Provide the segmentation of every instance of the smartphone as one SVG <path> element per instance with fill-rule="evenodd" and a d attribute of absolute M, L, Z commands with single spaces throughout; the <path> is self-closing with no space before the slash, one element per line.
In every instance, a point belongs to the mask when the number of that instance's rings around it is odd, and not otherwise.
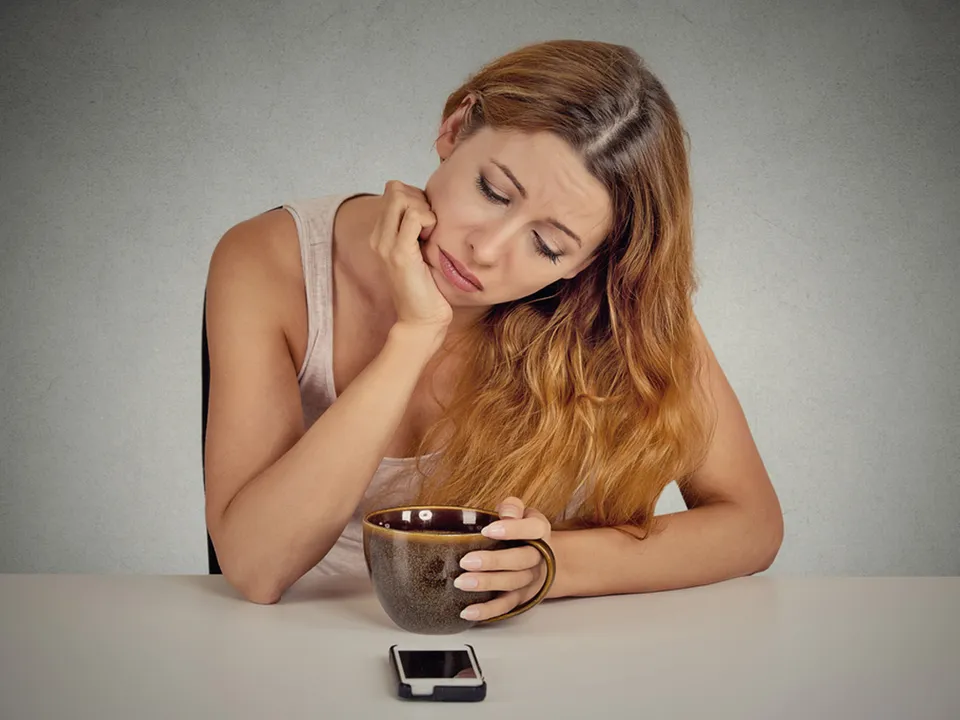
<path fill-rule="evenodd" d="M 486 683 L 472 645 L 462 644 L 427 649 L 392 645 L 389 652 L 389 658 L 398 682 L 398 696 L 402 698 L 454 702 L 474 702 L 483 700 L 486 695 Z"/>

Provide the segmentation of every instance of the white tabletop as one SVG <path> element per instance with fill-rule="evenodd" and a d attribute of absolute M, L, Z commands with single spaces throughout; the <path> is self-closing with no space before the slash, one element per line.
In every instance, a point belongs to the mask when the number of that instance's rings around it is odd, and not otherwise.
<path fill-rule="evenodd" d="M 628 717 L 655 718 L 960 718 L 960 578 L 747 578 L 701 588 L 645 595 L 551 601 L 514 620 L 441 638 L 411 635 L 393 626 L 364 582 L 304 579 L 274 607 L 245 603 L 219 576 L 168 576 L 0 575 L 0 716 L 6 720 L 29 718 L 295 718 L 522 717 L 526 719 Z M 473 644 L 487 679 L 489 696 L 482 703 L 453 705 L 399 700 L 386 657 L 389 645 L 402 642 L 441 643 L 449 641 Z"/>

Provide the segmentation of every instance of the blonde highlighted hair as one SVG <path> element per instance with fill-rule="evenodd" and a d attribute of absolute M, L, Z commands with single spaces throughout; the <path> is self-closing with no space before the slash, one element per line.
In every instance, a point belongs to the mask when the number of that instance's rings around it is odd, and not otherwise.
<path fill-rule="evenodd" d="M 484 66 L 446 99 L 444 120 L 470 95 L 475 99 L 458 136 L 463 141 L 482 128 L 556 134 L 578 152 L 587 170 L 607 187 L 613 205 L 613 228 L 588 268 L 529 297 L 492 307 L 464 342 L 469 344 L 453 401 L 424 438 L 421 451 L 442 441 L 441 452 L 417 466 L 421 476 L 419 502 L 492 508 L 511 494 L 544 513 L 558 527 L 624 526 L 642 536 L 649 530 L 657 499 L 672 480 L 681 484 L 702 463 L 713 427 L 699 378 L 700 362 L 692 325 L 692 297 L 697 285 L 693 266 L 692 205 L 685 131 L 668 92 L 632 48 L 599 42 L 560 40 L 525 46 Z"/>

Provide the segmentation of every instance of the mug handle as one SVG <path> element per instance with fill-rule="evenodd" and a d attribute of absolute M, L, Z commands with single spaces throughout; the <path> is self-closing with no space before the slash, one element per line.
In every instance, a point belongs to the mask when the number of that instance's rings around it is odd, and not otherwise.
<path fill-rule="evenodd" d="M 531 609 L 544 599 L 554 583 L 556 572 L 556 559 L 551 547 L 541 539 L 528 539 L 515 542 L 532 546 L 541 554 L 545 563 L 546 571 L 543 584 L 536 595 L 509 611 L 500 615 L 480 621 L 476 624 L 487 624 L 507 619 L 523 613 Z"/>

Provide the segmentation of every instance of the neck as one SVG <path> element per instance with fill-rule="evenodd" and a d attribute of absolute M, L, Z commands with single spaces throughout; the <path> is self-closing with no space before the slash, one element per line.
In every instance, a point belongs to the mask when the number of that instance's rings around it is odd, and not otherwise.
<path fill-rule="evenodd" d="M 460 337 L 476 325 L 484 315 L 488 309 L 484 307 L 470 307 L 466 308 L 453 308 L 453 318 L 448 329 L 448 336 Z"/>
<path fill-rule="evenodd" d="M 363 243 L 361 252 L 366 259 L 370 258 L 366 241 L 373 229 L 380 207 L 382 196 L 365 196 L 347 200 L 336 218 L 336 235 L 342 236 L 352 243 Z M 389 280 L 383 268 L 376 262 L 351 263 L 351 274 L 357 274 L 361 283 L 367 290 L 367 299 L 371 306 L 393 313 L 393 302 L 389 290 Z M 483 316 L 489 308 L 483 307 L 464 307 L 453 309 L 453 318 L 449 327 L 444 345 L 451 346 L 474 326 Z"/>

